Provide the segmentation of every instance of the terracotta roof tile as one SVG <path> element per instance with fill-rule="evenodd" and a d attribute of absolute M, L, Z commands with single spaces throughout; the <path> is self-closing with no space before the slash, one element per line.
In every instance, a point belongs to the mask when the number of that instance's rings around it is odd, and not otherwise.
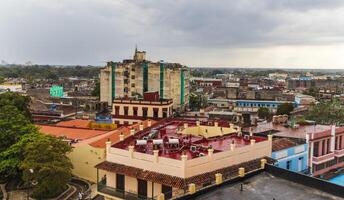
<path fill-rule="evenodd" d="M 51 135 L 57 137 L 65 137 L 69 139 L 76 139 L 83 140 L 91 138 L 105 133 L 109 131 L 104 131 L 87 129 L 73 128 L 59 127 L 47 125 L 36 125 L 40 128 L 40 132 L 45 133 L 43 134 Z"/>
<path fill-rule="evenodd" d="M 222 173 L 224 178 L 224 179 L 233 178 L 238 175 L 238 168 L 244 167 L 246 172 L 254 171 L 260 168 L 260 161 L 262 158 L 257 159 L 228 167 L 213 171 L 194 176 L 186 179 L 156 172 L 145 170 L 138 168 L 110 162 L 106 161 L 102 162 L 95 166 L 96 168 L 107 171 L 115 173 L 122 174 L 132 177 L 134 177 L 145 180 L 170 186 L 182 189 L 186 188 L 188 184 L 193 183 L 197 185 L 202 185 L 202 184 L 214 181 L 216 173 Z M 270 164 L 274 162 L 272 158 L 265 157 Z"/>
<path fill-rule="evenodd" d="M 90 120 L 74 119 L 75 120 L 62 121 L 56 124 L 56 126 L 64 127 L 68 127 L 83 128 L 88 128 L 88 124 L 90 123 Z"/>

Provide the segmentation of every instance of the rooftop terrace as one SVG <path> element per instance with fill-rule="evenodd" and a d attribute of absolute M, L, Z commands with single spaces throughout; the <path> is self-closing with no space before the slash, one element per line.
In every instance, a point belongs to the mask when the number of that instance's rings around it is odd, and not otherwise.
<path fill-rule="evenodd" d="M 153 155 L 154 154 L 153 150 L 159 150 L 159 156 L 163 157 L 176 159 L 180 160 L 183 154 L 187 155 L 188 159 L 191 159 L 208 155 L 208 149 L 213 149 L 215 153 L 230 150 L 233 146 L 238 147 L 249 145 L 253 142 L 257 143 L 266 140 L 265 138 L 246 135 L 241 135 L 239 127 L 225 123 L 220 124 L 216 122 L 206 123 L 202 123 L 194 121 L 176 120 L 165 120 L 150 127 L 140 131 L 135 134 L 128 137 L 124 140 L 111 146 L 113 147 L 128 150 L 129 146 L 133 146 L 136 152 L 144 153 Z"/>
<path fill-rule="evenodd" d="M 296 183 L 291 181 L 274 176 L 272 174 L 265 172 L 260 174 L 246 180 L 242 182 L 238 182 L 233 185 L 229 185 L 218 189 L 200 196 L 195 199 L 204 200 L 208 199 L 227 200 L 260 200 L 273 199 L 280 200 L 285 199 L 302 200 L 306 199 L 319 200 L 338 200 L 343 198 L 334 195 L 323 192 L 315 188 Z M 243 191 L 240 190 L 241 183 L 243 183 Z"/>

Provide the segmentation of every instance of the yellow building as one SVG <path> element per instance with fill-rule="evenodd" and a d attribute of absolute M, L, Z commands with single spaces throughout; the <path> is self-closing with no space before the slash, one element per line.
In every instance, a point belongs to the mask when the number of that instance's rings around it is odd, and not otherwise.
<path fill-rule="evenodd" d="M 100 91 L 101 89 L 100 100 L 103 102 L 108 102 L 109 105 L 112 105 L 114 99 L 126 97 L 142 97 L 145 92 L 150 91 L 158 91 L 161 98 L 164 99 L 173 99 L 173 109 L 183 109 L 188 105 L 189 97 L 189 76 L 190 78 L 189 68 L 177 63 L 153 62 L 146 60 L 145 56 L 146 52 L 136 50 L 133 59 L 124 60 L 121 62 L 108 62 L 106 66 L 100 71 Z"/>
<path fill-rule="evenodd" d="M 105 160 L 106 155 L 105 148 L 105 142 L 110 141 L 115 143 L 120 141 L 121 135 L 126 136 L 130 135 L 130 131 L 139 131 L 141 124 L 141 128 L 145 128 L 155 123 L 155 121 L 145 121 L 139 124 L 135 124 L 127 127 L 124 126 L 112 131 L 106 131 L 90 129 L 85 127 L 88 120 L 72 120 L 65 123 L 58 124 L 54 126 L 48 125 L 37 125 L 42 133 L 64 138 L 64 140 L 69 142 L 72 146 L 72 152 L 68 155 L 73 165 L 72 174 L 76 176 L 87 180 L 93 182 L 97 182 L 97 171 L 95 165 Z M 104 173 L 102 172 L 98 175 L 102 176 Z M 74 127 L 69 126 L 74 124 Z"/>

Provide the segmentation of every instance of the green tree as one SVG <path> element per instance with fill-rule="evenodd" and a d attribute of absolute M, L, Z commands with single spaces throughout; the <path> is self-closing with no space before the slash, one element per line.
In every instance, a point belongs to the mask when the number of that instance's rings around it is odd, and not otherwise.
<path fill-rule="evenodd" d="M 12 105 L 7 105 L 5 106 L 1 106 L 0 109 L 0 152 L 4 151 L 12 145 L 19 141 L 20 137 L 26 134 L 31 133 L 37 131 L 36 127 L 32 124 L 31 123 L 29 119 L 16 107 Z"/>
<path fill-rule="evenodd" d="M 310 88 L 309 89 L 304 91 L 303 94 L 308 95 L 315 97 L 317 96 L 318 90 L 316 88 L 312 87 Z"/>
<path fill-rule="evenodd" d="M 316 123 L 323 124 L 338 124 L 336 125 L 344 124 L 344 107 L 339 99 L 333 99 L 332 101 L 326 102 L 321 102 L 312 106 L 308 112 L 306 114 L 306 119 L 316 121 Z"/>
<path fill-rule="evenodd" d="M 56 73 L 52 72 L 48 72 L 48 73 L 45 78 L 50 79 L 56 81 L 59 79 L 58 75 Z"/>
<path fill-rule="evenodd" d="M 33 141 L 37 136 L 38 132 L 36 131 L 22 136 L 18 142 L 12 145 L 4 151 L 0 153 L 0 175 L 1 179 L 8 179 L 16 177 L 20 177 L 22 176 L 22 172 L 20 169 L 20 165 L 22 161 L 23 159 L 24 161 L 24 147 L 29 143 Z"/>
<path fill-rule="evenodd" d="M 0 84 L 4 83 L 5 81 L 4 77 L 1 75 L 0 76 Z"/>
<path fill-rule="evenodd" d="M 203 108 L 207 106 L 207 100 L 206 96 L 198 94 L 196 94 L 192 93 L 190 96 L 189 102 L 189 106 L 191 110 L 195 111 L 199 111 L 202 107 Z"/>
<path fill-rule="evenodd" d="M 92 91 L 91 94 L 93 96 L 101 97 L 100 96 L 100 82 L 98 81 L 96 81 L 95 86 Z"/>
<path fill-rule="evenodd" d="M 55 197 L 66 189 L 66 184 L 70 181 L 71 177 L 72 164 L 67 155 L 71 151 L 71 147 L 65 142 L 60 139 L 54 137 L 41 134 L 37 134 L 35 139 L 24 146 L 24 159 L 21 163 L 21 168 L 23 171 L 23 180 L 28 183 L 29 182 L 34 181 L 38 183 L 33 190 L 33 197 L 40 199 Z M 33 173 L 29 172 L 32 168 Z"/>
<path fill-rule="evenodd" d="M 291 103 L 285 103 L 281 104 L 278 106 L 276 114 L 278 115 L 282 115 L 287 114 L 285 115 L 290 115 L 291 111 L 293 111 L 294 107 L 295 106 Z"/>
<path fill-rule="evenodd" d="M 272 118 L 272 114 L 269 109 L 269 108 L 264 107 L 260 107 L 258 110 L 258 114 L 257 112 L 259 118 L 262 119 L 270 120 L 271 116 Z"/>
<path fill-rule="evenodd" d="M 31 120 L 31 114 L 29 109 L 29 105 L 31 101 L 30 97 L 26 96 L 23 96 L 17 93 L 11 92 L 6 92 L 1 94 L 0 95 L 0 110 L 4 109 L 3 108 L 3 107 L 11 105 L 16 107 L 27 119 Z"/>

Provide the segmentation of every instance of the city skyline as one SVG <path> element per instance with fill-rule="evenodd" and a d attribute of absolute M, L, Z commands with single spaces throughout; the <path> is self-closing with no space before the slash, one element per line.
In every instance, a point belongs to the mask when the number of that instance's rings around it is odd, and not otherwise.
<path fill-rule="evenodd" d="M 336 0 L 330 1 L 316 1 L 304 0 L 291 3 L 283 0 L 277 1 L 266 0 L 262 1 L 237 1 L 233 2 L 221 1 L 214 2 L 198 1 L 157 2 L 153 1 L 112 1 L 108 0 L 96 1 L 40 1 L 36 0 L 14 1 L 5 0 L 0 3 L 0 60 L 4 60 L 9 63 L 23 63 L 30 61 L 36 64 L 87 65 L 105 65 L 104 61 L 113 60 L 118 61 L 122 59 L 131 57 L 136 43 L 141 50 L 147 50 L 147 60 L 157 61 L 161 59 L 166 61 L 182 63 L 192 67 L 262 67 L 339 69 L 344 67 L 344 58 L 340 55 L 344 53 L 343 35 L 344 31 L 344 2 Z"/>

